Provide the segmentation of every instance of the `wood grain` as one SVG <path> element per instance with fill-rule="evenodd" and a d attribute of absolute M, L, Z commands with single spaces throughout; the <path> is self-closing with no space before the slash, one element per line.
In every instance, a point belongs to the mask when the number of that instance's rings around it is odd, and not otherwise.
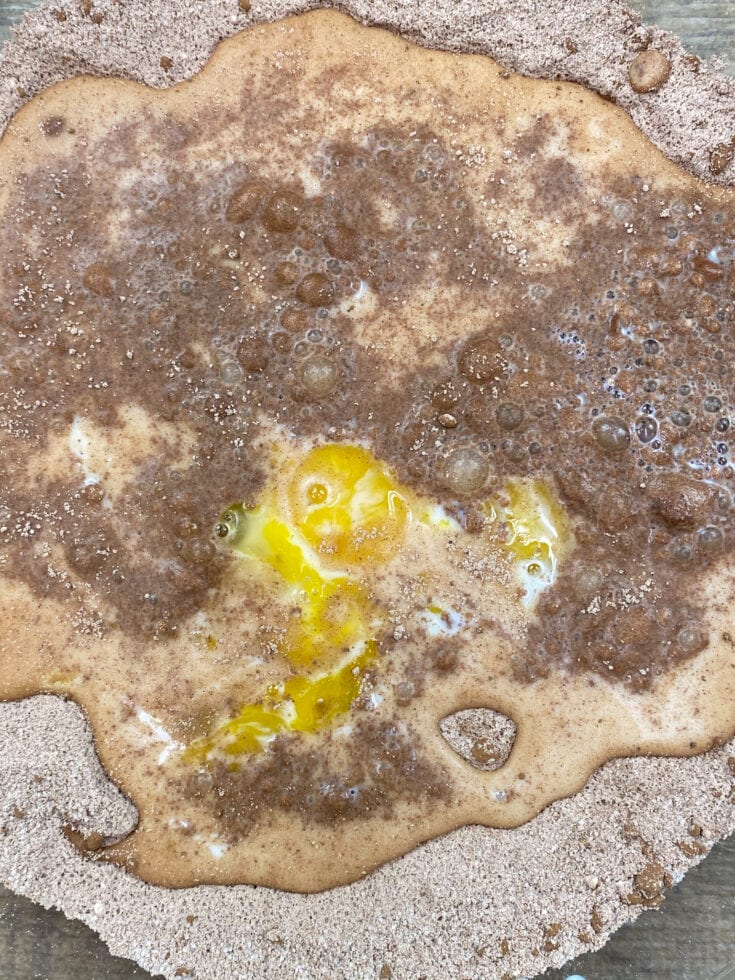
<path fill-rule="evenodd" d="M 0 886 L 0 980 L 68 980 L 143 980 L 151 975 L 128 960 L 112 956 L 97 935 L 79 922 L 67 920 L 61 912 L 42 909 L 27 899 L 16 896 Z"/>
<path fill-rule="evenodd" d="M 735 980 L 735 837 L 719 844 L 703 863 L 688 873 L 683 882 L 668 895 L 660 912 L 648 912 L 636 921 L 615 933 L 605 947 L 597 953 L 586 954 L 569 963 L 561 970 L 544 973 L 544 980 L 561 980 L 576 973 L 590 980 L 712 980 Z"/>
<path fill-rule="evenodd" d="M 718 845 L 703 864 L 691 872 L 665 901 L 662 913 L 647 913 L 638 921 L 616 933 L 602 951 L 581 957 L 561 970 L 545 974 L 547 980 L 560 980 L 574 973 L 592 980 L 735 980 L 735 838 Z M 60 912 L 44 910 L 0 887 L 0 980 L 139 980 L 150 975 L 127 961 L 111 956 L 97 936 L 82 924 L 68 921 Z M 717 55 L 735 72 L 735 0 L 641 0 L 630 4 L 649 23 L 657 23 L 680 36 L 689 50 L 705 58 Z M 38 5 L 37 0 L 18 2 L 0 1 L 0 42 L 6 39 L 24 11 Z"/>
<path fill-rule="evenodd" d="M 23 14 L 29 9 L 38 4 L 34 2 L 8 2 L 8 0 L 0 0 L 0 41 L 6 39 L 9 34 L 11 25 L 18 22 Z"/>
<path fill-rule="evenodd" d="M 691 52 L 705 58 L 717 55 L 726 63 L 731 71 L 735 71 L 735 2 L 731 0 L 637 0 L 633 0 L 629 5 L 641 13 L 646 23 L 656 23 L 681 37 Z"/>

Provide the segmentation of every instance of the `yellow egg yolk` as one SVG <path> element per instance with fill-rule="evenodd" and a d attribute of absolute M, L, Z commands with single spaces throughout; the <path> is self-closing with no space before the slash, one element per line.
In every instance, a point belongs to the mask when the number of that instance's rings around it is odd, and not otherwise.
<path fill-rule="evenodd" d="M 289 486 L 288 500 L 291 520 L 312 546 L 330 563 L 351 564 L 365 560 L 382 561 L 399 545 L 410 516 L 407 491 L 399 488 L 389 470 L 361 447 L 345 445 L 329 445 L 313 449 L 295 472 Z"/>
<path fill-rule="evenodd" d="M 279 588 L 298 612 L 279 644 L 279 651 L 298 672 L 281 684 L 270 686 L 263 700 L 243 706 L 238 715 L 187 748 L 190 758 L 234 757 L 261 749 L 281 731 L 315 732 L 346 712 L 360 693 L 365 670 L 378 656 L 377 634 L 383 623 L 380 611 L 358 579 L 361 564 L 376 565 L 399 549 L 412 513 L 407 492 L 400 488 L 387 467 L 359 446 L 331 445 L 312 449 L 286 477 L 267 489 L 260 504 L 249 510 L 238 504 L 228 509 L 216 529 L 232 552 L 275 571 Z"/>
<path fill-rule="evenodd" d="M 227 550 L 253 564 L 251 570 L 262 583 L 271 575 L 277 596 L 295 612 L 276 647 L 294 671 L 285 681 L 268 686 L 262 699 L 243 705 L 236 716 L 219 725 L 210 735 L 195 740 L 184 752 L 190 760 L 208 761 L 219 757 L 237 769 L 237 758 L 261 750 L 281 732 L 316 732 L 348 712 L 361 691 L 366 670 L 378 660 L 378 635 L 386 617 L 363 583 L 365 571 L 385 563 L 399 553 L 410 521 L 438 530 L 460 532 L 459 524 L 441 510 L 401 487 L 387 466 L 360 446 L 337 444 L 314 448 L 294 463 L 290 456 L 280 457 L 272 469 L 279 476 L 267 487 L 258 506 L 249 509 L 236 503 L 223 514 L 215 533 Z M 499 543 L 514 559 L 531 601 L 554 578 L 559 557 L 571 540 L 567 519 L 550 490 L 537 481 L 511 481 L 502 504 L 487 502 L 486 511 L 492 523 L 502 522 L 505 532 Z M 429 636 L 450 635 L 465 627 L 464 616 L 433 601 L 419 616 Z"/>
<path fill-rule="evenodd" d="M 513 480 L 506 485 L 506 497 L 502 503 L 487 502 L 486 511 L 491 521 L 503 523 L 505 532 L 501 545 L 514 557 L 520 579 L 525 588 L 527 605 L 532 605 L 541 590 L 549 586 L 555 580 L 559 558 L 570 549 L 573 538 L 569 521 L 563 509 L 549 488 L 539 481 Z"/>

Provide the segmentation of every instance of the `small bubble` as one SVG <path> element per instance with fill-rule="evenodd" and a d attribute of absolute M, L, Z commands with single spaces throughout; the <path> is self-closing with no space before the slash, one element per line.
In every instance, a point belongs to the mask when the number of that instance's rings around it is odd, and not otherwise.
<path fill-rule="evenodd" d="M 414 683 L 410 681 L 401 681 L 396 684 L 394 689 L 397 702 L 402 705 L 404 705 L 411 701 L 415 697 L 416 691 L 416 687 Z"/>
<path fill-rule="evenodd" d="M 715 424 L 715 429 L 719 432 L 723 433 L 727 431 L 730 427 L 730 423 L 729 419 L 725 417 L 721 417 Z"/>
<path fill-rule="evenodd" d="M 659 343 L 654 339 L 648 339 L 643 342 L 643 349 L 646 354 L 655 354 L 659 351 L 660 347 Z"/>
<path fill-rule="evenodd" d="M 312 398 L 319 399 L 324 397 L 332 392 L 338 383 L 340 372 L 338 367 L 334 361 L 325 355 L 316 353 L 302 362 L 299 371 L 300 379 L 306 394 Z"/>
<path fill-rule="evenodd" d="M 463 448 L 452 453 L 446 461 L 445 474 L 446 483 L 450 489 L 459 494 L 468 494 L 480 489 L 486 481 L 489 473 L 489 464 L 482 454 L 471 448 Z"/>
<path fill-rule="evenodd" d="M 502 448 L 508 458 L 516 462 L 518 462 L 524 458 L 526 448 L 510 439 L 508 439 L 503 441 Z"/>
<path fill-rule="evenodd" d="M 613 216 L 620 221 L 628 221 L 631 216 L 631 206 L 625 201 L 620 200 L 615 202 L 610 209 Z"/>
<path fill-rule="evenodd" d="M 635 429 L 636 435 L 640 442 L 645 444 L 650 442 L 657 436 L 658 427 L 655 420 L 649 417 L 643 417 L 636 420 L 635 425 Z"/>
<path fill-rule="evenodd" d="M 194 781 L 198 789 L 205 790 L 211 788 L 213 781 L 213 776 L 207 769 L 201 769 L 194 775 Z"/>
<path fill-rule="evenodd" d="M 241 380 L 243 376 L 243 371 L 239 364 L 232 361 L 227 361 L 222 365 L 220 373 L 221 379 L 227 384 L 235 384 Z"/>
<path fill-rule="evenodd" d="M 665 232 L 666 236 L 671 240 L 677 239 L 679 233 L 677 228 L 672 225 L 666 226 Z"/>
<path fill-rule="evenodd" d="M 680 395 L 685 396 L 689 395 L 691 392 L 691 386 L 687 384 L 683 384 L 679 387 L 678 391 Z"/>
<path fill-rule="evenodd" d="M 703 405 L 704 411 L 711 413 L 717 412 L 721 409 L 722 405 L 721 399 L 713 394 L 704 398 Z"/>
<path fill-rule="evenodd" d="M 630 436 L 628 426 L 622 419 L 612 416 L 601 416 L 595 420 L 592 427 L 595 438 L 599 446 L 608 453 L 617 453 L 626 450 L 630 443 Z"/>
<path fill-rule="evenodd" d="M 179 285 L 180 292 L 184 295 L 191 295 L 193 288 L 193 283 L 187 280 L 183 280 Z"/>
<path fill-rule="evenodd" d="M 705 648 L 707 644 L 707 638 L 703 631 L 696 626 L 692 625 L 681 628 L 677 634 L 675 642 L 678 648 L 684 652 L 693 654 L 699 652 Z"/>
<path fill-rule="evenodd" d="M 670 418 L 673 424 L 680 427 L 686 427 L 691 424 L 692 418 L 690 412 L 685 409 L 680 409 L 672 412 Z"/>
<path fill-rule="evenodd" d="M 303 277 L 296 289 L 296 296 L 298 300 L 313 308 L 330 306 L 333 301 L 335 294 L 334 285 L 328 276 L 319 272 L 312 272 Z"/>
<path fill-rule="evenodd" d="M 491 335 L 478 338 L 473 338 L 464 347 L 459 358 L 459 369 L 463 376 L 472 382 L 482 384 L 494 379 L 503 368 L 503 363 L 499 353 L 499 344 Z"/>
<path fill-rule="evenodd" d="M 724 539 L 722 531 L 717 527 L 713 525 L 709 525 L 700 529 L 697 535 L 698 546 L 707 552 L 714 552 L 720 550 L 723 544 Z"/>
<path fill-rule="evenodd" d="M 306 335 L 307 340 L 311 343 L 317 344 L 321 342 L 323 338 L 323 332 L 317 328 L 309 330 Z"/>
<path fill-rule="evenodd" d="M 655 379 L 649 379 L 644 382 L 643 386 L 643 390 L 647 393 L 651 393 L 657 390 L 658 383 Z"/>
<path fill-rule="evenodd" d="M 524 416 L 524 411 L 522 406 L 517 403 L 511 402 L 501 402 L 496 409 L 496 416 L 499 426 L 506 430 L 512 430 L 518 427 L 522 423 Z"/>
<path fill-rule="evenodd" d="M 275 331 L 269 338 L 272 345 L 276 351 L 282 354 L 287 354 L 291 352 L 293 347 L 293 341 L 289 334 L 284 331 Z"/>
<path fill-rule="evenodd" d="M 692 560 L 693 554 L 693 549 L 688 543 L 680 542 L 674 546 L 672 553 L 674 558 L 679 562 L 683 563 L 687 563 Z"/>
<path fill-rule="evenodd" d="M 214 529 L 216 537 L 220 538 L 224 538 L 228 536 L 230 529 L 226 523 L 223 522 L 219 522 L 215 525 L 215 529 Z"/>
<path fill-rule="evenodd" d="M 460 402 L 460 393 L 453 381 L 449 380 L 436 385 L 431 394 L 431 401 L 436 408 L 442 410 L 446 410 L 454 408 Z"/>
<path fill-rule="evenodd" d="M 312 483 L 307 490 L 307 496 L 310 503 L 314 505 L 319 505 L 325 503 L 329 494 L 328 489 L 324 484 L 318 483 Z"/>
<path fill-rule="evenodd" d="M 603 572 L 595 566 L 591 565 L 583 565 L 576 574 L 573 585 L 575 592 L 580 599 L 585 599 L 594 595 L 600 588 L 604 580 Z"/>

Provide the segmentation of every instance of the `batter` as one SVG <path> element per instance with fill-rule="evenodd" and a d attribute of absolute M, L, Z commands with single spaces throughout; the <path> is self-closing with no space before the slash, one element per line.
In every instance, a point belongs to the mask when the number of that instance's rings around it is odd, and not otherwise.
<path fill-rule="evenodd" d="M 36 100 L 18 115 L 3 142 L 3 319 L 6 381 L 2 431 L 5 660 L 2 695 L 12 699 L 42 690 L 70 694 L 88 713 L 103 764 L 139 807 L 139 829 L 104 852 L 148 880 L 169 884 L 246 881 L 310 891 L 353 879 L 420 842 L 468 822 L 513 827 L 580 786 L 602 761 L 623 754 L 700 752 L 732 733 L 732 660 L 728 628 L 730 511 L 728 298 L 734 234 L 731 191 L 709 189 L 662 159 L 622 114 L 572 86 L 513 79 L 486 59 L 427 52 L 328 12 L 250 31 L 223 46 L 200 77 L 161 95 L 124 83 L 73 81 Z M 477 740 L 463 759 L 442 736 L 439 722 L 461 709 L 485 707 L 512 717 L 518 730 L 508 762 L 488 775 Z"/>

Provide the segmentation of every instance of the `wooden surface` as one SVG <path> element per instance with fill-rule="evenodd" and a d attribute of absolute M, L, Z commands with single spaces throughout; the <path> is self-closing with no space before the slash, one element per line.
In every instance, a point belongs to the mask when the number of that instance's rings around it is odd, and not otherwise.
<path fill-rule="evenodd" d="M 628 5 L 641 13 L 646 23 L 654 23 L 671 31 L 681 37 L 691 52 L 707 58 L 716 55 L 724 61 L 731 72 L 735 72 L 735 2 L 731 0 L 629 0 Z"/>
<path fill-rule="evenodd" d="M 735 838 L 723 843 L 668 896 L 661 911 L 647 913 L 634 924 L 619 931 L 601 952 L 583 956 L 562 970 L 545 974 L 546 980 L 558 980 L 576 974 L 591 980 L 735 980 Z M 112 957 L 96 935 L 80 923 L 68 921 L 61 913 L 44 910 L 0 887 L 0 980 L 129 980 L 151 976 L 128 961 Z M 659 24 L 682 36 L 689 50 L 705 58 L 717 53 L 735 73 L 735 0 L 640 0 L 629 5 L 640 11 L 646 22 Z M 0 1 L 0 42 L 25 10 L 37 5 L 36 1 L 16 2 Z M 356 980 L 369 980 L 356 974 Z"/>

